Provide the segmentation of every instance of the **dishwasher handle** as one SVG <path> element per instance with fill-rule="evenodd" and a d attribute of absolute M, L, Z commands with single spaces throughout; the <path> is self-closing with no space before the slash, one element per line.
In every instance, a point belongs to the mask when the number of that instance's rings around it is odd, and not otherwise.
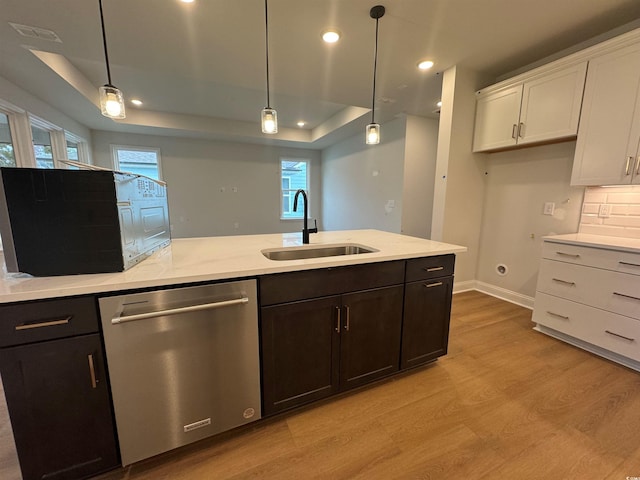
<path fill-rule="evenodd" d="M 115 325 L 116 324 L 141 320 L 162 316 L 173 315 L 183 313 L 187 313 L 219 308 L 236 305 L 245 304 L 249 302 L 249 297 L 242 297 L 242 298 L 224 301 L 190 306 L 138 314 L 123 316 L 118 315 L 112 318 L 111 323 Z"/>

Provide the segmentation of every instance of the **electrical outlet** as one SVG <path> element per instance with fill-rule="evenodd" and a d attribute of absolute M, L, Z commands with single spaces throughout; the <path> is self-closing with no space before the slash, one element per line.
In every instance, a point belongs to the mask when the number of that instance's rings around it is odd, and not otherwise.
<path fill-rule="evenodd" d="M 546 215 L 553 215 L 554 213 L 555 207 L 555 203 L 551 202 L 546 202 L 544 205 L 543 214 Z"/>
<path fill-rule="evenodd" d="M 607 204 L 601 204 L 599 208 L 598 217 L 603 218 L 609 218 L 611 213 L 611 205 Z"/>

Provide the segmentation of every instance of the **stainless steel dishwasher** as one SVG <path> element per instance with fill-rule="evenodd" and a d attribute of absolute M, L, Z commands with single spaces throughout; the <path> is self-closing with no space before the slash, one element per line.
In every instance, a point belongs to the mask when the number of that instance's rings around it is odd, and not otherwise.
<path fill-rule="evenodd" d="M 145 293 L 99 298 L 99 302 L 122 462 L 126 465 L 258 419 L 261 415 L 259 352 L 256 280 L 247 280 L 211 285 L 161 290 Z"/>

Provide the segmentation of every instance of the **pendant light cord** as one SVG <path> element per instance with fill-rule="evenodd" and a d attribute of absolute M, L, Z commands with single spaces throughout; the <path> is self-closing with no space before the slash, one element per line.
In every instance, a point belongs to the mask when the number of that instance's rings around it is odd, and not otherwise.
<path fill-rule="evenodd" d="M 376 18 L 376 28 L 375 39 L 374 68 L 373 81 L 372 104 L 372 122 L 370 123 L 375 123 L 375 103 L 376 81 L 377 64 L 378 48 L 378 30 L 379 18 Z"/>
<path fill-rule="evenodd" d="M 108 55 L 107 44 L 103 14 L 102 0 L 99 0 L 100 14 L 101 23 L 104 49 L 106 66 L 108 81 L 108 86 L 112 86 L 110 68 Z"/>
<path fill-rule="evenodd" d="M 266 59 L 266 84 L 267 104 L 267 108 L 270 108 L 270 97 L 269 90 L 270 92 L 269 75 L 269 47 L 268 24 L 268 0 L 265 0 L 265 37 Z"/>

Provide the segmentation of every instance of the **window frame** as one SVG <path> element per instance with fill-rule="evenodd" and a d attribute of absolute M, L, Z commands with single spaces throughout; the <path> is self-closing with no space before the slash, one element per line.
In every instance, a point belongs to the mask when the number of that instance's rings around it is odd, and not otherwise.
<path fill-rule="evenodd" d="M 283 162 L 292 162 L 305 163 L 306 176 L 304 189 L 307 195 L 307 202 L 310 196 L 310 183 L 311 161 L 309 158 L 299 158 L 284 156 L 279 158 L 279 201 L 280 221 L 298 221 L 303 219 L 304 214 L 302 209 L 299 213 L 292 210 L 288 212 L 284 212 L 284 206 L 285 190 L 283 187 Z M 290 189 L 286 189 L 291 203 L 297 189 L 288 188 Z M 297 213 L 295 217 L 291 217 L 291 213 Z M 308 204 L 307 208 L 310 212 L 310 207 Z M 291 183 L 289 178 L 289 185 L 290 187 Z M 289 215 L 285 217 L 285 213 Z"/>
<path fill-rule="evenodd" d="M 164 181 L 163 177 L 161 156 L 161 152 L 160 148 L 155 147 L 135 146 L 115 144 L 110 144 L 111 151 L 112 163 L 115 171 L 121 171 L 120 166 L 119 160 L 117 152 L 119 150 L 139 151 L 146 152 L 153 152 L 156 154 L 158 175 L 158 181 Z"/>

